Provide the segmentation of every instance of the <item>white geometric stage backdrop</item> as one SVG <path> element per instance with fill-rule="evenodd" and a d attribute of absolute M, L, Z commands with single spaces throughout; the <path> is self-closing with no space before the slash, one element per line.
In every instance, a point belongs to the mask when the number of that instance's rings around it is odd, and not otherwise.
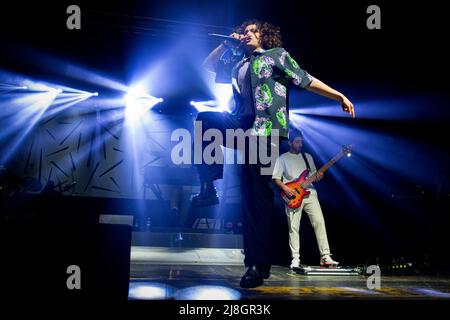
<path fill-rule="evenodd" d="M 183 193 L 189 197 L 198 190 L 198 180 L 193 167 L 189 165 L 175 166 L 170 159 L 171 149 L 176 143 L 170 141 L 172 130 L 183 127 L 191 131 L 193 124 L 193 118 L 168 116 L 156 113 L 152 115 L 151 121 L 140 134 L 138 139 L 132 140 L 128 138 L 129 131 L 125 126 L 123 115 L 116 115 L 112 111 L 104 112 L 72 108 L 53 117 L 41 121 L 26 137 L 12 158 L 10 168 L 16 176 L 33 178 L 40 189 L 31 190 L 38 193 L 51 179 L 58 188 L 54 190 L 67 189 L 64 194 L 69 195 L 160 200 L 168 200 Z M 229 171 L 228 177 L 218 185 L 221 194 L 228 203 L 240 202 L 240 184 L 235 169 Z M 116 116 L 117 120 L 112 120 Z"/>

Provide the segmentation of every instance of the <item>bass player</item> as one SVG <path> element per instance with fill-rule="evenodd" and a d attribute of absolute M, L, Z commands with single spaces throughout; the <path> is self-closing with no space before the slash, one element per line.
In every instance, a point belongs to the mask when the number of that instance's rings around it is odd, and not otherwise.
<path fill-rule="evenodd" d="M 315 188 L 312 183 L 306 189 L 311 193 L 304 198 L 302 204 L 297 208 L 291 208 L 286 205 L 286 212 L 288 220 L 289 234 L 289 244 L 292 256 L 291 269 L 295 269 L 301 267 L 300 252 L 300 243 L 299 234 L 302 211 L 306 211 L 314 230 L 320 254 L 320 266 L 325 267 L 333 267 L 339 264 L 332 259 L 328 242 L 324 218 Z M 274 182 L 287 196 L 292 198 L 296 196 L 295 190 L 289 188 L 286 184 L 297 179 L 304 170 L 308 168 L 310 176 L 316 174 L 315 182 L 323 179 L 323 172 L 317 171 L 312 156 L 308 153 L 302 153 L 303 140 L 302 133 L 297 130 L 290 130 L 289 135 L 289 151 L 283 154 L 277 159 L 272 176 Z"/>

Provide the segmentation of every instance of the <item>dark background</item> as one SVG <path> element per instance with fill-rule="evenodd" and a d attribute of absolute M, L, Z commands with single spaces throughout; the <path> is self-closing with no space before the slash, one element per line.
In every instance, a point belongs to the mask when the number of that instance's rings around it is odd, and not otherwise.
<path fill-rule="evenodd" d="M 445 10 L 440 2 L 432 1 L 420 5 L 405 1 L 359 1 L 339 3 L 328 1 L 300 1 L 294 4 L 288 1 L 131 1 L 113 2 L 97 1 L 61 1 L 55 4 L 49 1 L 31 2 L 9 2 L 2 5 L 0 20 L 2 47 L 8 44 L 23 44 L 49 52 L 75 62 L 126 77 L 125 67 L 130 54 L 129 47 L 141 36 L 150 44 L 160 47 L 176 39 L 186 37 L 186 30 L 181 22 L 202 24 L 204 29 L 197 27 L 195 36 L 201 37 L 204 31 L 230 30 L 244 20 L 255 17 L 279 25 L 283 34 L 284 46 L 312 70 L 328 81 L 341 80 L 368 79 L 411 90 L 424 89 L 446 89 L 445 75 L 448 70 L 447 58 L 449 49 L 444 45 L 448 29 Z M 66 8 L 71 4 L 79 5 L 82 12 L 82 29 L 74 31 L 66 29 Z M 366 29 L 366 9 L 371 3 L 381 6 L 382 29 L 374 31 Z M 165 21 L 148 20 L 145 26 L 147 30 L 136 33 L 138 23 L 131 16 L 144 16 Z M 24 67 L 24 61 L 17 63 L 2 56 L 2 66 Z M 105 14 L 114 14 L 106 19 Z M 210 45 L 218 44 L 214 39 Z"/>

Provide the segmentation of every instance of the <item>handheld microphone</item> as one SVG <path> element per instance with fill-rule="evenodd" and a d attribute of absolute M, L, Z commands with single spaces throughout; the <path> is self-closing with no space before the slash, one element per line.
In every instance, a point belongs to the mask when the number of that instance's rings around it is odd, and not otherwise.
<path fill-rule="evenodd" d="M 238 43 L 242 42 L 240 40 L 235 38 L 231 36 L 219 34 L 212 33 L 208 33 L 208 35 L 214 37 L 219 38 L 223 40 L 233 41 Z"/>

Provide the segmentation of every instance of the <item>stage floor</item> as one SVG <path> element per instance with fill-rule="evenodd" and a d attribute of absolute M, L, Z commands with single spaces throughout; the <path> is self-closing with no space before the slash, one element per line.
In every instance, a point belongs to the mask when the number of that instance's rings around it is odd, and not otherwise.
<path fill-rule="evenodd" d="M 195 300 L 255 300 L 268 299 L 291 300 L 318 300 L 361 299 L 365 300 L 390 299 L 450 299 L 450 278 L 446 277 L 416 276 L 381 276 L 381 288 L 376 290 L 368 290 L 367 285 L 367 277 L 362 275 L 354 276 L 323 276 L 319 275 L 309 276 L 302 275 L 292 271 L 287 267 L 273 266 L 270 278 L 264 281 L 264 285 L 253 289 L 242 289 L 239 285 L 240 278 L 245 271 L 242 252 L 238 249 L 143 247 L 133 246 L 131 254 L 130 281 L 129 299 L 134 300 L 144 299 Z"/>

